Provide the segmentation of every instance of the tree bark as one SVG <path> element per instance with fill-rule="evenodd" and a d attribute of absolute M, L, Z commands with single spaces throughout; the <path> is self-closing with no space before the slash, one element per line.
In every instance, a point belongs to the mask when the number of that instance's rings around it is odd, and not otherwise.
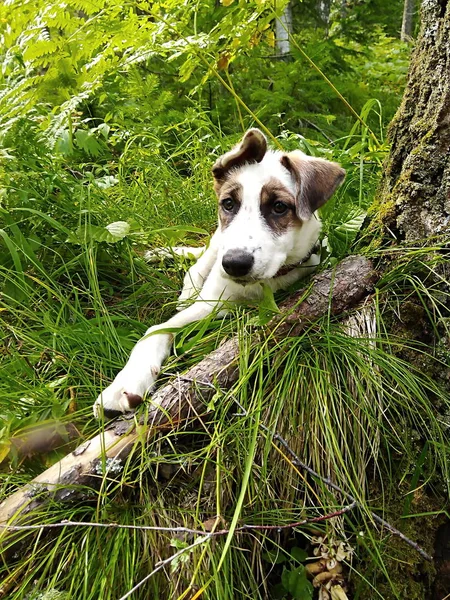
<path fill-rule="evenodd" d="M 386 164 L 377 200 L 372 208 L 369 229 L 377 239 L 389 240 L 397 248 L 430 247 L 430 256 L 438 248 L 442 259 L 450 240 L 450 0 L 423 0 L 421 10 L 421 29 L 411 60 L 406 87 L 402 101 L 390 127 L 391 152 Z M 435 579 L 433 600 L 441 600 L 450 589 L 450 556 L 447 539 L 443 544 L 438 535 L 435 546 L 437 575 Z M 439 341 L 441 353 L 450 353 L 450 340 L 444 318 L 435 318 L 435 307 L 431 306 L 429 315 L 433 322 L 423 319 L 429 329 L 427 343 L 431 353 Z M 439 267 L 433 269 L 428 282 L 435 278 L 430 296 L 440 290 L 439 309 L 442 317 L 448 317 L 450 306 L 448 291 L 448 263 L 440 260 Z M 398 318 L 394 317 L 396 332 L 406 339 L 413 340 L 424 335 L 424 328 L 415 319 L 407 318 L 405 306 L 399 306 Z M 450 370 L 441 363 L 434 365 L 431 360 L 423 367 L 431 377 L 437 376 L 446 387 L 450 379 Z M 414 306 L 424 313 L 423 302 L 427 301 L 421 298 Z M 423 596 L 429 598 L 430 589 L 424 581 Z M 408 358 L 413 363 L 417 358 L 411 352 Z M 414 277 L 421 278 L 421 272 L 415 272 Z M 450 529 L 446 527 L 439 529 L 448 533 Z"/>
<path fill-rule="evenodd" d="M 324 25 L 325 25 L 326 32 L 327 36 L 330 23 L 331 0 L 318 0 L 317 7 L 317 11 Z"/>
<path fill-rule="evenodd" d="M 371 227 L 376 227 L 377 223 L 381 222 L 388 237 L 411 243 L 428 240 L 433 244 L 432 236 L 444 235 L 448 237 L 450 226 L 450 31 L 450 13 L 448 0 L 425 0 L 422 4 L 422 26 L 417 44 L 412 56 L 407 85 L 402 102 L 390 127 L 391 153 L 386 165 Z"/>
<path fill-rule="evenodd" d="M 120 472 L 138 440 L 145 439 L 149 442 L 163 427 L 174 428 L 195 419 L 204 409 L 218 389 L 227 390 L 239 379 L 238 365 L 239 345 L 237 338 L 232 337 L 185 374 L 176 378 L 154 394 L 146 412 L 137 425 L 131 420 L 122 419 L 115 422 L 105 431 L 86 442 L 0 504 L 0 524 L 21 521 L 51 499 L 62 502 L 88 498 L 86 489 L 97 490 L 108 476 L 114 477 Z M 275 336 L 298 335 L 312 321 L 328 313 L 339 314 L 358 304 L 371 290 L 376 278 L 371 262 L 362 256 L 353 256 L 344 260 L 334 269 L 330 269 L 313 277 L 311 290 L 304 300 L 305 290 L 296 293 L 280 307 L 286 318 L 278 317 L 270 324 Z"/>

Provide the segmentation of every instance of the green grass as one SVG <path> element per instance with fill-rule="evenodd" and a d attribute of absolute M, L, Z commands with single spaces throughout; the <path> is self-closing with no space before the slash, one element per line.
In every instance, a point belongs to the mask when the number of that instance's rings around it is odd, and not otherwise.
<path fill-rule="evenodd" d="M 56 522 L 63 519 L 143 525 L 202 527 L 202 522 L 219 514 L 229 528 L 234 518 L 246 523 L 284 524 L 331 511 L 342 502 L 325 487 L 308 479 L 277 451 L 257 423 L 282 434 L 303 460 L 357 497 L 364 506 L 392 518 L 391 509 L 382 505 L 392 492 L 392 486 L 417 458 L 423 439 L 428 439 L 438 452 L 431 452 L 432 459 L 427 465 L 427 478 L 432 481 L 437 474 L 446 473 L 445 433 L 428 398 L 441 392 L 434 382 L 415 371 L 395 354 L 405 343 L 379 335 L 361 338 L 347 335 L 344 327 L 324 319 L 296 340 L 286 339 L 274 346 L 263 344 L 251 355 L 243 343 L 241 357 L 241 381 L 218 400 L 208 416 L 208 426 L 165 433 L 147 447 L 138 447 L 125 472 L 106 482 L 91 506 L 49 507 L 34 522 Z M 27 534 L 28 553 L 9 563 L 9 577 L 21 583 L 9 597 L 22 598 L 25 588 L 66 590 L 73 598 L 118 598 L 154 568 L 156 560 L 171 554 L 171 534 L 121 530 L 107 531 L 82 527 L 64 529 L 53 535 Z M 313 529 L 305 528 L 293 536 L 236 534 L 228 547 L 224 539 L 205 542 L 189 554 L 189 560 L 178 563 L 175 572 L 157 573 L 134 597 L 183 597 L 191 584 L 204 589 L 205 598 L 262 598 L 280 574 L 266 563 L 262 552 L 279 548 L 287 553 L 292 545 L 305 544 Z M 377 560 L 381 575 L 385 553 L 391 552 L 367 520 L 352 514 L 343 519 L 313 527 L 348 541 L 356 550 L 355 561 L 368 554 Z M 248 330 L 255 330 L 243 312 L 221 330 L 230 333 L 237 327 L 243 341 Z M 181 368 L 209 349 L 219 336 L 215 330 L 193 357 L 184 357 L 166 369 Z M 89 406 L 69 417 L 77 422 L 87 423 Z M 405 547 L 410 563 L 417 559 L 411 550 Z M 364 540 L 355 535 L 363 526 Z M 211 580 L 211 573 L 220 568 L 220 573 Z M 245 416 L 234 401 L 245 407 Z M 28 470 L 21 481 L 26 481 L 30 475 Z M 377 318 L 369 313 L 368 320 Z"/>
<path fill-rule="evenodd" d="M 205 522 L 220 515 L 217 527 L 231 529 L 242 523 L 281 525 L 332 512 L 347 501 L 294 466 L 261 425 L 284 436 L 301 459 L 357 498 L 363 508 L 338 518 L 286 533 L 235 534 L 203 542 L 157 573 L 133 594 L 133 598 L 253 599 L 271 597 L 284 568 L 270 557 L 285 553 L 285 565 L 293 566 L 292 547 L 310 548 L 309 540 L 320 531 L 355 548 L 348 576 L 354 595 L 360 598 L 405 598 L 402 580 L 413 579 L 421 566 L 417 553 L 372 525 L 370 509 L 380 514 L 432 551 L 429 522 L 414 514 L 441 510 L 448 480 L 448 436 L 445 418 L 450 402 L 443 383 L 434 375 L 447 358 L 445 350 L 405 338 L 402 329 L 391 330 L 406 301 L 418 307 L 423 323 L 439 332 L 447 325 L 441 269 L 445 256 L 422 249 L 400 248 L 367 307 L 340 323 L 325 316 L 298 337 L 275 340 L 258 322 L 257 309 L 241 308 L 222 321 L 210 319 L 199 337 L 196 326 L 177 337 L 177 355 L 168 361 L 160 382 L 193 365 L 228 336 L 238 335 L 241 344 L 239 381 L 230 391 L 220 392 L 196 427 L 181 426 L 175 431 L 163 432 L 148 445 L 139 443 L 123 471 L 107 478 L 90 502 L 63 505 L 53 502 L 33 518 L 35 523 L 55 523 L 64 519 L 149 526 L 203 528 Z M 215 227 L 216 215 L 209 170 L 215 155 L 235 142 L 238 136 L 225 137 L 210 122 L 208 135 L 191 122 L 181 124 L 180 144 L 154 138 L 130 139 L 114 159 L 84 162 L 78 157 L 49 156 L 41 149 L 36 163 L 18 162 L 9 167 L 9 203 L 2 213 L 1 269 L 4 280 L 0 309 L 2 344 L 0 380 L 1 453 L 6 456 L 11 438 L 44 421 L 74 422 L 86 440 L 102 427 L 92 416 L 92 402 L 120 369 L 133 346 L 148 326 L 162 321 L 174 311 L 186 264 L 182 261 L 158 265 L 147 265 L 141 256 L 147 247 L 173 243 L 202 244 Z M 19 534 L 25 545 L 13 547 L 0 569 L 5 597 L 12 600 L 54 598 L 118 600 L 182 544 L 192 545 L 196 538 L 178 539 L 166 532 L 81 527 Z M 286 132 L 279 138 L 288 150 L 297 146 L 341 162 L 348 170 L 347 182 L 322 213 L 327 250 L 324 267 L 347 255 L 373 195 L 387 146 L 374 147 L 359 123 L 330 149 Z M 1 497 L 9 495 L 67 452 L 63 450 L 19 462 L 6 458 L 0 475 Z M 105 238 L 105 225 L 124 220 L 131 226 L 122 239 Z M 248 348 L 248 340 L 255 331 L 262 337 L 257 348 Z M 375 261 L 387 262 L 383 251 L 371 252 Z M 416 492 L 427 486 L 427 506 Z"/>

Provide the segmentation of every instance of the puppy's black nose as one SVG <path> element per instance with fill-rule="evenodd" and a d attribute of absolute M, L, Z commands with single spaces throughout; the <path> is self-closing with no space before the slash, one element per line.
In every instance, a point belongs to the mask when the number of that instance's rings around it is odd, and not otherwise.
<path fill-rule="evenodd" d="M 222 264 L 223 268 L 227 274 L 233 277 L 242 277 L 249 274 L 254 262 L 254 258 L 252 254 L 239 249 L 233 249 L 226 252 L 222 260 Z"/>

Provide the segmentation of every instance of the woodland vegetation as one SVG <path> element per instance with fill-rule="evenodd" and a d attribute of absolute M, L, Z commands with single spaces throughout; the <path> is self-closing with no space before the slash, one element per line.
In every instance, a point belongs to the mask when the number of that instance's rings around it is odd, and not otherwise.
<path fill-rule="evenodd" d="M 0 334 L 0 597 L 14 600 L 235 599 L 443 599 L 450 593 L 449 452 L 449 198 L 450 15 L 447 0 L 423 0 L 421 16 L 411 0 L 279 0 L 164 0 L 7 0 L 0 5 Z M 147 403 L 134 416 L 111 425 L 94 420 L 91 407 L 100 390 L 113 378 L 144 331 L 172 314 L 188 260 L 149 265 L 142 257 L 148 247 L 204 244 L 216 225 L 216 206 L 210 172 L 214 160 L 252 126 L 262 127 L 274 146 L 335 160 L 347 170 L 346 182 L 323 208 L 322 266 L 309 283 L 255 306 L 240 307 L 224 320 L 210 318 L 177 333 L 175 355 L 166 364 L 156 393 L 166 401 L 164 414 Z M 345 279 L 350 273 L 359 293 L 352 297 Z"/>

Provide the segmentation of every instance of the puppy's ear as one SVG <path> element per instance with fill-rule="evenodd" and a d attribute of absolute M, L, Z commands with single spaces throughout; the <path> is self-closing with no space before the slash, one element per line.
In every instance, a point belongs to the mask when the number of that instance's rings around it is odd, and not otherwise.
<path fill-rule="evenodd" d="M 242 165 L 246 163 L 261 162 L 267 150 L 267 140 L 263 133 L 258 129 L 253 128 L 247 131 L 239 144 L 218 159 L 212 168 L 212 172 L 216 182 L 221 182 L 225 177 L 227 173 L 231 168 Z"/>
<path fill-rule="evenodd" d="M 297 214 L 301 220 L 309 220 L 315 211 L 327 202 L 327 201 L 344 180 L 346 172 L 336 163 L 318 158 L 310 157 L 299 151 L 295 151 L 281 156 L 281 163 L 291 174 L 295 181 L 297 190 L 296 193 Z"/>

